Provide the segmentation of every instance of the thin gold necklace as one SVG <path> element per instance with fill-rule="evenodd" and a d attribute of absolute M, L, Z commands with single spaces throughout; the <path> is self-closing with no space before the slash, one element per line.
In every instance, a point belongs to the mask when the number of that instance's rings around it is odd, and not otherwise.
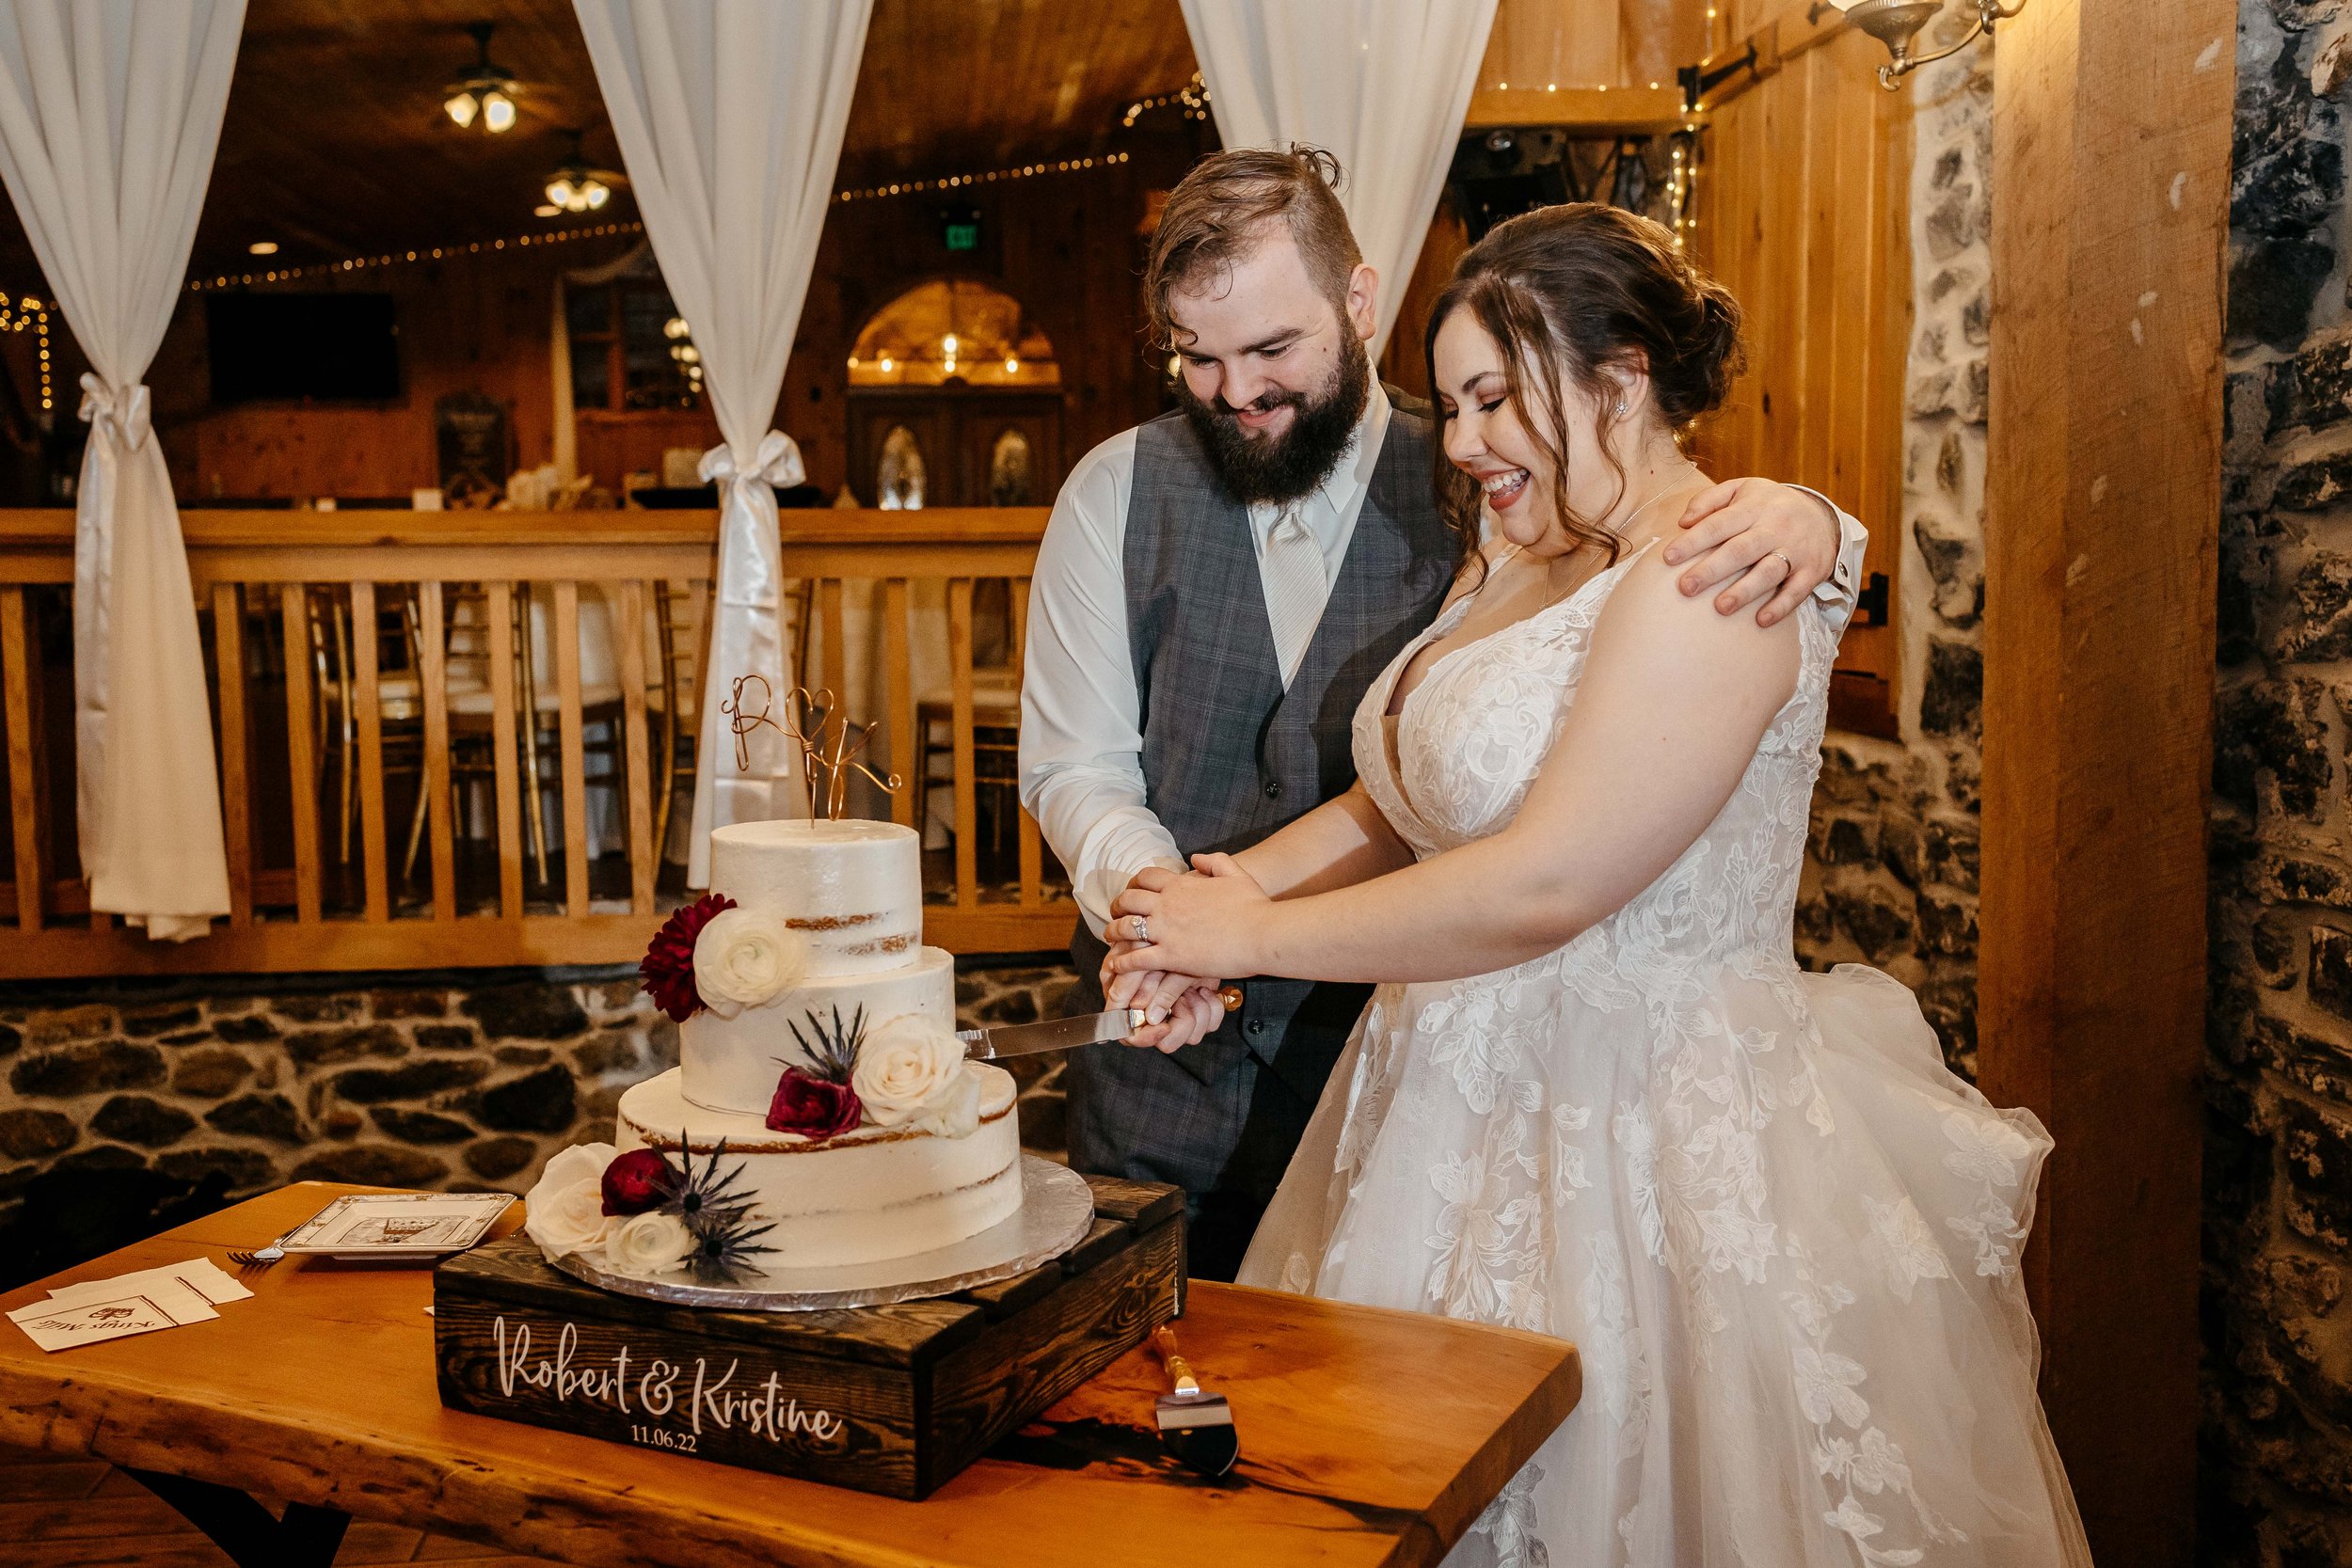
<path fill-rule="evenodd" d="M 1613 531 L 1622 537 L 1630 528 L 1633 522 L 1657 502 L 1675 493 L 1677 483 L 1668 483 L 1629 513 Z M 1597 571 L 1586 574 L 1570 586 L 1547 599 L 1543 608 L 1549 609 L 1578 592 L 1598 575 Z M 1692 474 L 1700 473 L 1697 466 L 1684 459 L 1684 467 Z M 1544 569 L 1549 576 L 1549 566 L 1548 562 Z M 1687 477 L 1681 483 L 1687 483 Z"/>

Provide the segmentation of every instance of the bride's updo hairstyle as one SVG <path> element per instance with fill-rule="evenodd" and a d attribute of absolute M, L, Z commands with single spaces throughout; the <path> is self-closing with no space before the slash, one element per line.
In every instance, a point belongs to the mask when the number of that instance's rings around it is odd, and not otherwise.
<path fill-rule="evenodd" d="M 1617 386 L 1603 373 L 1612 366 L 1647 370 L 1652 404 L 1679 440 L 1696 420 L 1721 405 L 1740 365 L 1740 309 L 1729 292 L 1679 253 L 1670 231 L 1654 221 L 1602 203 L 1580 202 L 1542 208 L 1501 223 L 1465 255 L 1432 308 L 1423 343 L 1431 388 L 1438 391 L 1434 349 L 1440 326 L 1455 309 L 1467 309 L 1502 351 L 1501 372 L 1528 434 L 1554 465 L 1560 524 L 1570 539 L 1600 549 L 1613 565 L 1623 542 L 1598 519 L 1577 515 L 1567 500 L 1568 447 L 1563 376 L 1598 404 L 1598 446 L 1617 476 L 1619 499 L 1627 478 L 1605 438 L 1613 423 Z M 1459 537 L 1465 567 L 1479 554 L 1481 486 L 1446 458 L 1441 439 L 1433 446 L 1439 511 Z M 1645 411 L 1631 408 L 1625 419 L 1639 420 Z"/>

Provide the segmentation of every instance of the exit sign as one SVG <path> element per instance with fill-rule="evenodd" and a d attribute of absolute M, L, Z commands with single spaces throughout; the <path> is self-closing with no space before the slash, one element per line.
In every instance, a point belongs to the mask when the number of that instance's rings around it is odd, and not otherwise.
<path fill-rule="evenodd" d="M 941 215 L 943 244 L 946 250 L 952 253 L 967 253 L 976 251 L 979 245 L 981 215 L 977 209 L 966 206 L 946 208 Z"/>

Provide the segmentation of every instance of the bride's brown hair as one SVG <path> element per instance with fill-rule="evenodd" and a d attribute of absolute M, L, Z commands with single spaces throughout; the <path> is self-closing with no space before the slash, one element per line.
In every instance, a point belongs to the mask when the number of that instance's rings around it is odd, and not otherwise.
<path fill-rule="evenodd" d="M 1604 204 L 1585 202 L 1545 207 L 1500 224 L 1466 254 L 1434 304 L 1423 341 L 1432 394 L 1438 392 L 1434 348 L 1439 329 L 1455 309 L 1467 309 L 1502 351 L 1502 375 L 1530 437 L 1555 467 L 1554 498 L 1562 529 L 1577 544 L 1599 548 L 1613 565 L 1623 543 L 1611 529 L 1572 510 L 1566 496 L 1566 407 L 1562 393 L 1562 372 L 1599 405 L 1598 434 L 1615 421 L 1611 367 L 1646 369 L 1653 401 L 1679 440 L 1695 420 L 1721 405 L 1741 363 L 1740 309 L 1729 291 L 1680 254 L 1670 231 L 1656 222 Z M 1467 570 L 1480 551 L 1480 484 L 1447 460 L 1442 440 L 1432 444 L 1438 511 L 1460 540 L 1462 568 Z M 1603 438 L 1599 449 L 1618 478 L 1618 489 L 1602 516 L 1622 498 L 1627 475 Z"/>

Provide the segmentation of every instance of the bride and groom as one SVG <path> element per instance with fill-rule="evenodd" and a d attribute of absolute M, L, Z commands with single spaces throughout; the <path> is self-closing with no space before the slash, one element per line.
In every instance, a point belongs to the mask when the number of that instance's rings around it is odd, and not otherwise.
<path fill-rule="evenodd" d="M 1179 359 L 1182 408 L 1089 452 L 1058 498 L 1035 573 L 1024 701 L 1022 794 L 1071 873 L 1085 918 L 1073 947 L 1082 973 L 1151 1020 L 1133 1042 L 1077 1053 L 1066 1072 L 1073 1165 L 1185 1187 L 1198 1272 L 1337 1298 L 1521 1326 L 1579 1343 L 1587 1398 L 1456 1548 L 1459 1562 L 2033 1564 L 2089 1560 L 2035 1393 L 2036 1347 L 2017 1264 L 2048 1139 L 2029 1113 L 1998 1111 L 1948 1071 L 1910 992 L 1875 971 L 1800 972 L 1790 931 L 1833 657 L 1851 602 L 1861 530 L 1812 494 L 1751 479 L 1715 485 L 1683 456 L 1677 436 L 1723 400 L 1739 354 L 1739 308 L 1651 223 L 1599 205 L 1553 207 L 1501 225 L 1467 255 L 1430 312 L 1431 414 L 1394 403 L 1370 375 L 1377 281 L 1350 237 L 1327 154 L 1300 150 L 1214 154 L 1170 194 L 1146 269 L 1152 325 Z"/>

